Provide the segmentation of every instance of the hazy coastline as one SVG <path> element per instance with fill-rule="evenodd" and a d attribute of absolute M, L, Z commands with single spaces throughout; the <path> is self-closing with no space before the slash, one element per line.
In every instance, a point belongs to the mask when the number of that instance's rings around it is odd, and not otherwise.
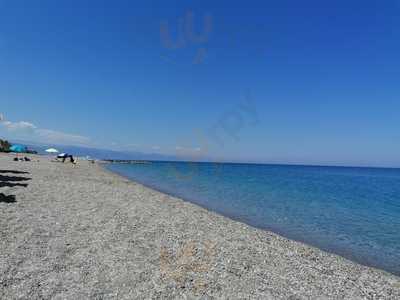
<path fill-rule="evenodd" d="M 269 231 L 260 230 L 224 217 L 182 200 L 151 189 L 105 170 L 101 166 L 81 161 L 75 166 L 71 164 L 52 163 L 46 157 L 35 157 L 32 162 L 11 162 L 11 155 L 0 155 L 2 182 L 8 180 L 10 184 L 2 186 L 0 193 L 15 196 L 15 202 L 0 202 L 1 244 L 0 249 L 0 298 L 8 299 L 21 298 L 61 298 L 65 299 L 88 298 L 178 298 L 186 297 L 205 298 L 243 298 L 286 299 L 290 297 L 308 298 L 394 299 L 400 297 L 400 278 L 380 270 L 359 265 L 346 259 L 282 237 Z M 18 175 L 6 171 L 27 172 Z"/>

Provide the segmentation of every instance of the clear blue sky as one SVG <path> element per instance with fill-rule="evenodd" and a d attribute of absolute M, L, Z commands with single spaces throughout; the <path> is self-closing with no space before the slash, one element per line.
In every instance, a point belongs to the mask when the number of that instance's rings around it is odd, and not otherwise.
<path fill-rule="evenodd" d="M 86 145 L 112 149 L 173 154 L 191 153 L 199 158 L 266 162 L 400 166 L 400 2 L 392 0 L 382 1 L 186 1 L 82 1 L 10 1 L 0 1 L 0 112 L 4 114 L 0 135 L 10 138 L 26 139 L 42 142 Z M 176 43 L 179 35 L 183 44 Z M 176 48 L 171 49 L 168 38 Z"/>

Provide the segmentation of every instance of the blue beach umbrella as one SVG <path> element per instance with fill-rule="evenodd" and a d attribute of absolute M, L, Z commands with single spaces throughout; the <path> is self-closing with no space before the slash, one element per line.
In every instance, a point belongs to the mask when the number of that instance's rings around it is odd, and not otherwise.
<path fill-rule="evenodd" d="M 27 152 L 27 150 L 26 146 L 15 144 L 10 147 L 10 151 L 16 153 L 23 153 Z"/>

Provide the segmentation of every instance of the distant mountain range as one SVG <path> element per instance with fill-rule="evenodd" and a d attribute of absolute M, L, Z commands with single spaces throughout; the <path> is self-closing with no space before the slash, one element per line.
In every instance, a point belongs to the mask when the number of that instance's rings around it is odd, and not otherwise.
<path fill-rule="evenodd" d="M 21 141 L 15 140 L 10 143 L 15 143 L 22 144 L 28 147 L 29 149 L 37 151 L 40 154 L 46 154 L 45 150 L 49 148 L 55 148 L 62 152 L 74 155 L 75 156 L 88 156 L 95 159 L 120 160 L 146 160 L 169 161 L 179 161 L 183 159 L 173 155 L 166 155 L 154 153 L 130 152 L 119 151 L 103 149 L 84 147 L 79 146 L 57 145 L 51 145 L 39 144 L 31 142 Z"/>

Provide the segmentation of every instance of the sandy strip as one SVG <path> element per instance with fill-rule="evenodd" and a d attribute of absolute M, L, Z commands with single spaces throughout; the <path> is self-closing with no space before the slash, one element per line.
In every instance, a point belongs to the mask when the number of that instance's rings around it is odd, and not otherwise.
<path fill-rule="evenodd" d="M 400 299 L 400 278 L 379 270 L 362 266 L 340 257 L 282 237 L 270 232 L 259 230 L 208 211 L 195 205 L 150 189 L 103 170 L 100 166 L 83 162 L 76 165 L 49 162 L 46 158 L 36 158 L 41 162 L 12 162 L 10 156 L 2 154 L 0 158 L 0 193 L 4 194 L 0 199 L 0 299 L 159 299 L 184 298 L 269 299 L 350 299 Z M 29 173 L 9 173 L 4 170 L 24 171 Z"/>

